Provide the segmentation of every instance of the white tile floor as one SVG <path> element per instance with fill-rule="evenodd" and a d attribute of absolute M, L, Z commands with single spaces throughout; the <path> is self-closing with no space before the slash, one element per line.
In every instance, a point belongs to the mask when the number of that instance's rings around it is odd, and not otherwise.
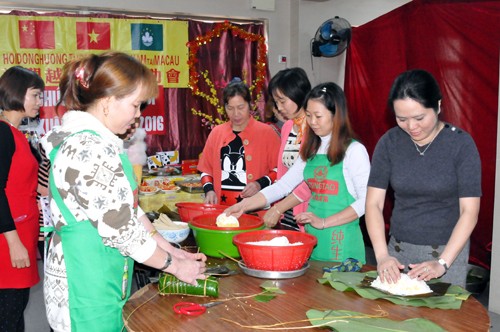
<path fill-rule="evenodd" d="M 43 300 L 43 294 L 42 283 L 40 283 L 31 289 L 30 300 L 25 315 L 26 332 L 49 332 L 50 328 L 47 321 L 45 313 L 45 308 Z M 489 312 L 491 320 L 491 332 L 500 332 L 500 315 L 495 313 Z M 486 307 L 488 306 L 489 289 L 488 286 L 483 293 L 474 296 Z M 43 263 L 39 260 L 39 267 L 41 274 L 43 271 Z"/>

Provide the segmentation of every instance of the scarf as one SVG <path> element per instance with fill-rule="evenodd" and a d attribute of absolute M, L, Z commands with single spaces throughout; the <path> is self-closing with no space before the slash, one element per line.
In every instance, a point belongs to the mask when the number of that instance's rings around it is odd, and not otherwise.
<path fill-rule="evenodd" d="M 297 137 L 296 140 L 296 144 L 301 144 L 303 136 L 303 129 L 304 125 L 305 113 L 302 114 L 302 115 L 293 119 L 293 123 L 298 127 Z"/>

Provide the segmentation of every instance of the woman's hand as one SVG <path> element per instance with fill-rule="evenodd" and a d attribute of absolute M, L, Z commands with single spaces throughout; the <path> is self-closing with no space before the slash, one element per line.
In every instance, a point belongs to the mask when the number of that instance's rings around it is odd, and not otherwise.
<path fill-rule="evenodd" d="M 259 183 L 257 182 L 252 182 L 248 183 L 240 194 L 241 197 L 245 198 L 253 196 L 261 190 L 261 187 Z"/>
<path fill-rule="evenodd" d="M 381 282 L 396 283 L 400 278 L 400 270 L 404 269 L 404 265 L 401 264 L 395 257 L 391 256 L 387 256 L 376 260 L 378 261 L 377 269 Z"/>
<path fill-rule="evenodd" d="M 197 285 L 197 279 L 206 279 L 207 276 L 204 273 L 206 269 L 205 265 L 205 261 L 202 261 L 190 259 L 180 259 L 177 257 L 172 257 L 173 262 L 171 266 L 164 271 L 171 273 L 181 280 L 185 282 L 193 285 Z"/>
<path fill-rule="evenodd" d="M 324 218 L 320 218 L 315 215 L 314 213 L 310 212 L 305 212 L 298 214 L 295 218 L 296 222 L 300 224 L 309 224 L 315 228 L 320 230 L 325 228 L 325 225 Z"/>
<path fill-rule="evenodd" d="M 218 200 L 217 195 L 215 192 L 216 191 L 209 191 L 209 192 L 205 194 L 204 204 L 218 204 Z"/>
<path fill-rule="evenodd" d="M 30 261 L 27 249 L 25 247 L 21 241 L 18 235 L 16 230 L 12 230 L 14 231 L 5 232 L 4 235 L 7 241 L 9 248 L 9 252 L 11 260 L 12 267 L 17 268 L 23 268 L 30 267 Z"/>
<path fill-rule="evenodd" d="M 277 224 L 280 219 L 282 215 L 280 211 L 275 207 L 277 206 L 274 206 L 271 208 L 264 214 L 263 218 L 264 224 L 265 222 L 266 227 L 272 228 L 273 227 Z"/>
<path fill-rule="evenodd" d="M 238 218 L 244 213 L 248 211 L 252 211 L 260 209 L 267 204 L 265 197 L 262 193 L 258 193 L 251 197 L 244 199 L 238 203 L 226 209 L 224 212 L 227 216 L 233 216 Z"/>
<path fill-rule="evenodd" d="M 439 262 L 435 260 L 430 260 L 432 261 L 428 261 L 416 264 L 409 264 L 410 271 L 407 275 L 412 278 L 416 278 L 420 280 L 428 281 L 434 278 L 438 278 L 445 274 L 446 271 L 444 266 L 442 266 Z"/>
<path fill-rule="evenodd" d="M 243 214 L 246 212 L 245 209 L 243 202 L 244 201 L 241 202 L 236 204 L 226 209 L 223 213 L 224 213 L 228 216 L 232 216 L 231 215 L 237 218 L 238 218 Z"/>
<path fill-rule="evenodd" d="M 181 259 L 188 259 L 206 262 L 207 258 L 204 253 L 191 253 L 182 249 L 174 248 L 171 252 L 172 256 Z"/>

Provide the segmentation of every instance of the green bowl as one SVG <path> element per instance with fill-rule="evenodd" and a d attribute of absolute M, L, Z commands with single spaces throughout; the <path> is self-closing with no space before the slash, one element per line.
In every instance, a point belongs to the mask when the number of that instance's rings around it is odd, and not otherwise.
<path fill-rule="evenodd" d="M 222 258 L 228 256 L 234 258 L 239 258 L 240 254 L 237 247 L 233 243 L 233 237 L 237 234 L 251 231 L 264 229 L 264 225 L 256 228 L 244 230 L 213 230 L 197 227 L 189 223 L 189 227 L 193 230 L 193 234 L 200 251 L 206 255 L 212 257 Z"/>

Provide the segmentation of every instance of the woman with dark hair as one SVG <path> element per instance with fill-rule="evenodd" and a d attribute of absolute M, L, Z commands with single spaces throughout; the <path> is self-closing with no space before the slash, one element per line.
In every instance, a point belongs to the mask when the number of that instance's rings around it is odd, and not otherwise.
<path fill-rule="evenodd" d="M 38 163 L 37 156 L 33 153 L 24 133 L 19 130 L 19 126 L 24 118 L 34 118 L 38 115 L 39 109 L 42 105 L 42 96 L 45 85 L 41 77 L 34 72 L 19 66 L 8 68 L 0 78 L 0 139 L 0 234 L 0 301 L 1 305 L 0 314 L 0 331 L 24 331 L 24 312 L 29 300 L 30 288 L 39 282 L 37 259 L 38 222 L 39 212 L 36 198 Z"/>
<path fill-rule="evenodd" d="M 279 147 L 279 137 L 270 126 L 254 119 L 250 111 L 251 96 L 248 86 L 238 79 L 228 84 L 223 91 L 223 101 L 229 121 L 214 128 L 209 135 L 198 164 L 198 170 L 202 173 L 201 178 L 205 194 L 205 203 L 229 205 L 235 204 L 243 198 L 252 196 L 261 189 L 272 184 L 276 177 L 276 157 Z"/>
<path fill-rule="evenodd" d="M 286 120 L 279 112 L 275 106 L 274 102 L 273 102 L 270 98 L 266 104 L 264 112 L 264 122 L 269 125 L 270 125 L 273 130 L 279 135 L 277 136 L 281 136 L 281 129 Z"/>
<path fill-rule="evenodd" d="M 61 126 L 53 129 L 42 138 L 42 144 L 51 163 L 49 182 L 51 215 L 54 227 L 47 254 L 44 284 L 45 305 L 50 326 L 56 331 L 119 331 L 123 329 L 122 308 L 130 295 L 134 260 L 174 275 L 181 280 L 194 285 L 197 279 L 204 279 L 206 255 L 188 253 L 169 244 L 155 229 L 138 205 L 137 181 L 120 137 L 129 131 L 140 115 L 141 104 L 156 96 L 158 90 L 155 77 L 149 69 L 133 57 L 123 53 L 108 52 L 97 55 L 91 55 L 68 62 L 64 67 L 59 86 L 61 95 L 57 111 L 63 103 L 68 111 L 63 114 Z"/>
<path fill-rule="evenodd" d="M 311 89 L 311 85 L 306 73 L 302 68 L 295 67 L 281 70 L 275 75 L 271 79 L 268 86 L 268 91 L 277 110 L 287 121 L 283 125 L 281 132 L 281 144 L 278 156 L 277 165 L 277 179 L 281 178 L 295 162 L 299 157 L 300 146 L 304 139 L 304 132 L 306 127 L 305 112 L 303 106 L 306 96 Z M 263 216 L 267 227 L 273 227 L 279 222 L 281 228 L 297 230 L 300 229 L 293 217 L 307 210 L 307 202 L 310 196 L 310 192 L 305 184 L 298 187 L 293 193 L 303 202 L 292 209 L 285 209 L 290 203 L 286 199 L 282 202 L 276 202 L 270 210 Z"/>
<path fill-rule="evenodd" d="M 253 196 L 225 210 L 226 214 L 238 217 L 246 211 L 257 209 L 280 199 L 292 190 L 304 180 L 311 191 L 308 210 L 296 216 L 297 223 L 305 225 L 305 231 L 317 237 L 318 243 L 310 258 L 316 260 L 341 262 L 348 258 L 354 258 L 364 263 L 365 259 L 364 243 L 358 219 L 364 214 L 366 186 L 370 168 L 369 158 L 365 147 L 354 139 L 354 134 L 349 121 L 345 96 L 341 88 L 334 83 L 325 83 L 317 86 L 306 96 L 305 107 L 307 127 L 299 158 L 286 174 L 274 184 Z M 301 202 L 293 193 L 289 196 L 296 205 Z"/>
<path fill-rule="evenodd" d="M 409 277 L 427 280 L 440 277 L 445 281 L 465 287 L 469 252 L 469 238 L 477 222 L 481 192 L 481 166 L 479 154 L 471 136 L 461 129 L 439 120 L 442 96 L 438 83 L 431 74 L 423 70 L 412 70 L 403 73 L 396 78 L 389 93 L 388 104 L 394 113 L 398 125 L 382 135 L 374 151 L 366 201 L 366 224 L 376 255 L 378 272 L 381 279 L 390 283 L 399 281 L 401 270 L 407 267 Z M 387 190 L 390 186 L 394 192 L 394 205 L 390 222 L 390 241 L 386 242 L 383 209 Z"/>

